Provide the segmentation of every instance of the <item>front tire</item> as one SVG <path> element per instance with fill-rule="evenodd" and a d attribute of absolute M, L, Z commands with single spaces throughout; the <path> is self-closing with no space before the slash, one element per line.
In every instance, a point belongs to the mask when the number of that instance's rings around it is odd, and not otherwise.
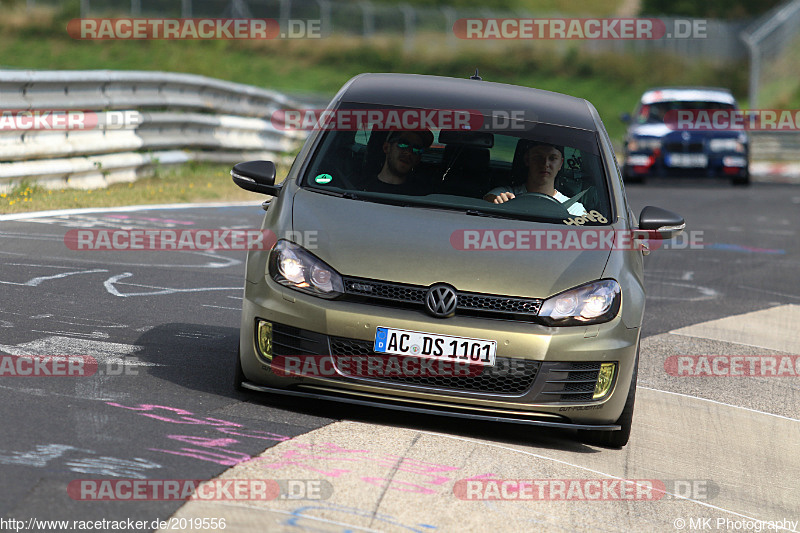
<path fill-rule="evenodd" d="M 630 436 L 632 425 L 636 391 L 636 387 L 638 371 L 638 348 L 634 369 L 626 402 L 622 412 L 616 423 L 622 426 L 620 430 L 612 431 L 590 430 L 579 430 L 578 432 L 582 441 L 588 444 L 604 447 L 615 448 L 622 448 L 628 443 Z"/>
<path fill-rule="evenodd" d="M 624 168 L 623 171 L 623 182 L 627 184 L 644 184 L 646 179 L 644 175 L 636 175 L 632 172 Z"/>
<path fill-rule="evenodd" d="M 731 180 L 732 185 L 735 186 L 741 186 L 745 187 L 750 185 L 750 179 L 749 172 L 744 175 L 744 176 L 740 177 L 736 177 Z"/>
<path fill-rule="evenodd" d="M 242 367 L 241 362 L 240 350 L 238 348 L 237 350 L 234 368 L 234 389 L 239 392 L 244 392 L 245 390 L 242 385 L 245 380 L 245 378 Z"/>

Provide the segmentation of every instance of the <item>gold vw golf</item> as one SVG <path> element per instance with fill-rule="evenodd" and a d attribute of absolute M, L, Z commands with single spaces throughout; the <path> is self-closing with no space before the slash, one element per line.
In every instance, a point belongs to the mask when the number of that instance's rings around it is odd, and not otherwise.
<path fill-rule="evenodd" d="M 629 209 L 611 143 L 595 108 L 585 100 L 551 92 L 484 81 L 401 74 L 363 74 L 347 82 L 324 112 L 284 112 L 285 127 L 308 127 L 312 130 L 283 183 L 275 184 L 275 165 L 265 160 L 240 163 L 231 171 L 235 184 L 271 196 L 262 227 L 276 237 L 272 248 L 248 252 L 236 382 L 237 388 L 450 416 L 576 429 L 587 443 L 618 447 L 628 443 L 633 414 L 640 333 L 645 300 L 642 267 L 646 244 L 670 238 L 683 229 L 683 218 L 666 210 L 646 206 L 637 220 Z"/>

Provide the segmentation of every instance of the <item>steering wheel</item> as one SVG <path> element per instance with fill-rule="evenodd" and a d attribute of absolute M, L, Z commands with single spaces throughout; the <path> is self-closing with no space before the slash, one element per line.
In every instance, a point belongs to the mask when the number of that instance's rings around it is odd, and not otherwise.
<path fill-rule="evenodd" d="M 550 195 L 544 193 L 534 192 L 529 192 L 519 195 L 515 196 L 512 200 L 518 200 L 523 199 L 527 197 L 535 198 L 536 197 L 544 198 L 551 201 L 557 203 L 555 204 L 561 205 L 561 203 L 554 197 Z"/>
<path fill-rule="evenodd" d="M 548 205 L 546 210 L 549 211 L 557 206 L 558 216 L 566 218 L 572 216 L 559 200 L 547 194 L 535 192 L 530 192 L 519 195 L 505 203 L 513 202 L 514 208 L 522 208 L 534 213 L 537 208 L 541 208 L 541 201 L 544 200 L 556 205 L 552 206 Z"/>

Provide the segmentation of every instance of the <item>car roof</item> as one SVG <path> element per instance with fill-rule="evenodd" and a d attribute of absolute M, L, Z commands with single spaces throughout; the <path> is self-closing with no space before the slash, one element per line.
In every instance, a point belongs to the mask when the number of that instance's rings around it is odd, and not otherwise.
<path fill-rule="evenodd" d="M 592 115 L 590 103 L 583 99 L 539 89 L 480 80 L 409 74 L 370 73 L 360 75 L 350 80 L 339 95 L 342 102 L 430 109 L 476 110 L 485 113 L 492 111 L 509 112 L 523 112 L 526 120 L 587 130 L 596 132 L 598 128 Z"/>
<path fill-rule="evenodd" d="M 703 101 L 724 103 L 733 105 L 737 104 L 729 89 L 714 87 L 662 87 L 650 89 L 643 94 L 641 98 L 641 104 L 649 104 L 657 102 L 674 101 Z"/>

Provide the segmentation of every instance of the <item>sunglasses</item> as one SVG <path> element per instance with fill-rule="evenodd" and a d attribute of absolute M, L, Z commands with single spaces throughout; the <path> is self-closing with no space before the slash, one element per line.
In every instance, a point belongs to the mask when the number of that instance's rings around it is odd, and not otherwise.
<path fill-rule="evenodd" d="M 396 141 L 397 148 L 404 151 L 406 150 L 410 150 L 416 155 L 420 155 L 424 152 L 425 148 L 421 145 L 411 145 L 407 140 L 403 140 Z"/>

